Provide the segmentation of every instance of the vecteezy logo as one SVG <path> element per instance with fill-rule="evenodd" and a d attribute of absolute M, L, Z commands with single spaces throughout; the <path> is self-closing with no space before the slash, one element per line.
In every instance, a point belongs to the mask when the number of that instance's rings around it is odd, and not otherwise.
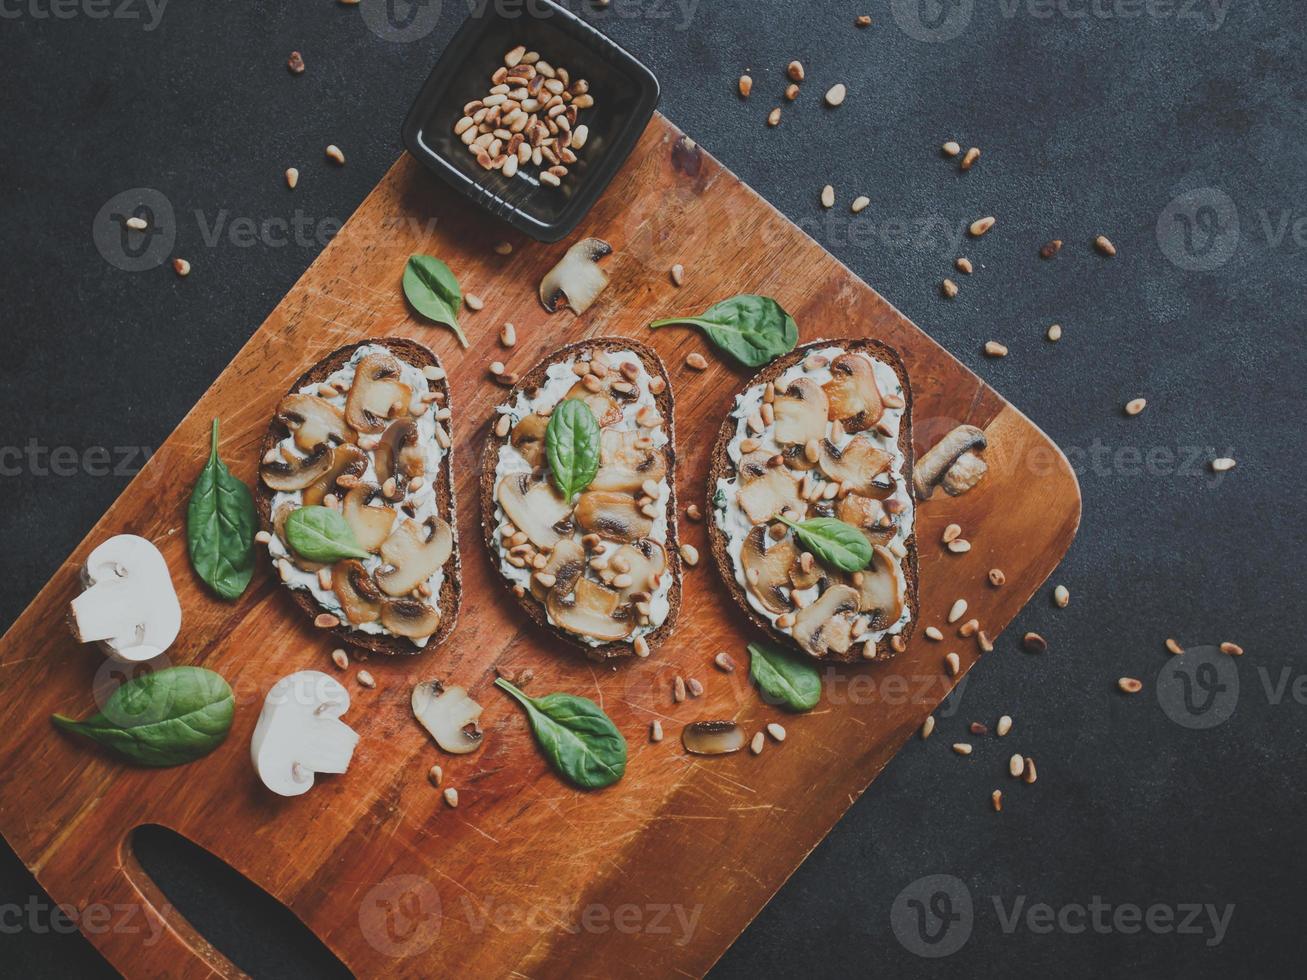
<path fill-rule="evenodd" d="M 176 239 L 176 223 L 172 203 L 160 192 L 151 188 L 136 188 L 114 195 L 98 212 L 93 223 L 93 238 L 98 250 L 107 263 L 123 271 L 138 272 L 155 268 L 162 264 L 171 253 Z M 133 228 L 127 223 L 135 219 L 145 222 L 145 228 Z"/>
<path fill-rule="evenodd" d="M 912 882 L 898 894 L 891 909 L 891 927 L 897 939 L 909 951 L 924 958 L 939 958 L 951 955 L 961 949 L 969 939 L 973 928 L 974 910 L 970 890 L 958 877 L 940 874 L 922 877 Z"/>
<path fill-rule="evenodd" d="M 1185 653 L 1170 658 L 1159 672 L 1155 685 L 1159 705 L 1170 719 L 1183 727 L 1198 730 L 1210 729 L 1226 722 L 1235 710 L 1239 697 L 1239 677 L 1235 659 L 1223 653 L 1216 646 L 1186 648 Z"/>
<path fill-rule="evenodd" d="M 950 41 L 958 37 L 971 22 L 974 11 L 974 0 L 891 0 L 891 12 L 900 29 L 911 38 L 930 43 Z"/>
<path fill-rule="evenodd" d="M 1159 216 L 1156 233 L 1161 250 L 1171 263 L 1185 271 L 1212 271 L 1224 265 L 1236 252 L 1241 232 L 1238 212 L 1234 201 L 1221 189 L 1207 187 L 1189 191 L 1174 198 Z"/>
<path fill-rule="evenodd" d="M 124 685 L 174 666 L 165 653 L 150 660 L 131 662 L 106 656 L 97 670 L 92 683 L 92 696 L 97 706 L 110 722 L 123 727 L 134 727 L 159 722 L 168 717 L 172 701 L 173 689 L 164 685 L 156 685 L 138 689 L 134 696 L 114 700 L 113 695 Z"/>
<path fill-rule="evenodd" d="M 407 43 L 422 39 L 431 33 L 440 19 L 442 0 L 363 0 L 361 7 L 361 16 L 369 28 L 380 38 L 388 42 Z"/>
<path fill-rule="evenodd" d="M 439 936 L 442 920 L 442 909 L 439 894 L 429 881 L 417 875 L 406 874 L 391 877 L 374 886 L 364 897 L 359 909 L 359 923 L 361 932 L 372 947 L 385 956 L 401 958 L 419 955 L 430 947 Z"/>

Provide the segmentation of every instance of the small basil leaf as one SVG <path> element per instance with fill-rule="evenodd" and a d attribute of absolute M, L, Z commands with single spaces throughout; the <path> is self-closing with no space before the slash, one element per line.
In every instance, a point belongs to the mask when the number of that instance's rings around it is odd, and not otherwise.
<path fill-rule="evenodd" d="M 750 643 L 748 647 L 750 654 L 750 677 L 759 688 L 766 702 L 796 712 L 809 711 L 819 703 L 821 692 L 821 677 L 816 667 L 776 647 L 759 643 Z"/>
<path fill-rule="evenodd" d="M 594 702 L 582 697 L 561 693 L 553 693 L 537 699 L 529 697 L 501 677 L 494 683 L 521 704 L 526 710 L 533 733 L 543 754 L 560 776 L 582 789 L 600 789 L 616 783 L 624 775 L 627 759 L 627 744 L 620 732 L 609 718 Z"/>
<path fill-rule="evenodd" d="M 446 263 L 429 255 L 413 254 L 408 261 L 403 277 L 403 290 L 408 301 L 417 312 L 433 322 L 449 326 L 454 332 L 463 348 L 468 347 L 468 342 L 456 319 L 462 303 L 461 288 L 456 278 Z"/>
<path fill-rule="evenodd" d="M 288 544 L 299 556 L 314 562 L 329 563 L 348 558 L 364 559 L 371 554 L 360 547 L 351 527 L 339 512 L 322 506 L 301 507 L 293 512 L 286 521 L 285 531 Z"/>
<path fill-rule="evenodd" d="M 257 518 L 254 501 L 246 485 L 232 476 L 228 468 L 218 457 L 219 422 L 215 417 L 212 424 L 211 454 L 194 487 L 188 506 L 187 523 L 188 549 L 192 565 L 199 576 L 222 598 L 233 601 L 242 594 L 252 577 L 255 563 L 254 540 Z"/>
<path fill-rule="evenodd" d="M 650 324 L 651 328 L 680 324 L 699 326 L 716 346 L 745 366 L 757 368 L 794 349 L 798 339 L 798 329 L 794 319 L 772 298 L 754 295 L 740 295 L 715 304 L 698 317 L 683 317 L 660 320 Z"/>
<path fill-rule="evenodd" d="M 803 546 L 825 564 L 850 573 L 864 570 L 870 563 L 873 556 L 872 546 L 864 534 L 857 528 L 843 521 L 833 518 L 816 518 L 796 523 L 781 516 L 780 520 L 792 528 Z"/>
<path fill-rule="evenodd" d="M 81 722 L 55 713 L 51 721 L 61 729 L 88 737 L 129 761 L 150 767 L 167 767 L 191 762 L 209 753 L 224 741 L 233 720 L 234 698 L 230 687 L 219 674 L 197 667 L 171 667 L 134 678 L 119 686 L 104 704 L 104 710 Z"/>
<path fill-rule="evenodd" d="M 554 410 L 547 425 L 545 437 L 547 459 L 556 484 L 568 503 L 592 482 L 599 468 L 601 439 L 598 423 L 592 411 L 586 403 L 576 399 L 567 399 L 560 403 Z"/>

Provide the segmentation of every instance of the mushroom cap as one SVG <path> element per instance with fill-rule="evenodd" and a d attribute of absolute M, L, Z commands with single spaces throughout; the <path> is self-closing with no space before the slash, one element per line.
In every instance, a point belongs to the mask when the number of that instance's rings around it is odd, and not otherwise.
<path fill-rule="evenodd" d="M 562 400 L 577 400 L 583 402 L 591 411 L 600 427 L 612 426 L 621 421 L 623 415 L 622 410 L 611 395 L 611 390 L 605 387 L 598 391 L 592 391 L 579 380 L 571 387 Z"/>
<path fill-rule="evenodd" d="M 439 628 L 441 617 L 439 610 L 430 604 L 411 598 L 399 598 L 382 601 L 380 619 L 382 625 L 393 634 L 418 639 L 431 636 Z"/>
<path fill-rule="evenodd" d="M 782 392 L 778 391 L 773 406 L 775 414 L 774 437 L 780 445 L 804 445 L 811 440 L 825 438 L 828 421 L 828 400 L 825 392 L 812 378 L 798 377 Z"/>
<path fill-rule="evenodd" d="M 334 449 L 324 443 L 316 446 L 304 457 L 291 460 L 278 458 L 270 462 L 264 461 L 260 467 L 260 476 L 265 485 L 275 492 L 292 492 L 305 489 L 326 474 L 332 467 Z"/>
<path fill-rule="evenodd" d="M 341 511 L 342 515 L 350 526 L 360 547 L 375 554 L 392 531 L 397 515 L 396 511 L 384 504 L 377 506 L 372 502 L 382 498 L 382 488 L 373 483 L 360 483 L 348 491 L 344 498 Z"/>
<path fill-rule="evenodd" d="M 483 734 L 478 722 L 483 710 L 481 705 L 470 698 L 464 688 L 457 686 L 447 687 L 437 680 L 416 684 L 411 695 L 411 705 L 415 716 L 443 750 L 456 754 L 468 754 L 483 744 Z"/>
<path fill-rule="evenodd" d="M 619 564 L 623 565 L 631 579 L 631 584 L 618 589 L 620 603 L 626 604 L 636 595 L 642 593 L 648 594 L 656 590 L 667 567 L 666 553 L 661 544 L 648 538 L 642 538 L 635 541 L 621 545 L 610 560 L 610 568 Z"/>
<path fill-rule="evenodd" d="M 452 553 L 453 537 L 450 525 L 433 515 L 420 524 L 413 520 L 403 520 L 381 545 L 380 554 L 384 563 L 375 573 L 376 582 L 388 596 L 406 596 L 425 581 L 446 562 Z"/>
<path fill-rule="evenodd" d="M 511 444 L 523 457 L 534 471 L 544 469 L 547 463 L 545 444 L 545 435 L 549 420 L 549 416 L 531 413 L 520 419 L 512 429 Z"/>
<path fill-rule="evenodd" d="M 790 535 L 777 541 L 770 538 L 767 524 L 757 524 L 750 530 L 741 544 L 740 559 L 745 575 L 746 587 L 769 612 L 778 615 L 792 611 L 793 604 L 789 597 L 789 590 L 792 586 L 791 571 L 797 564 L 799 553 Z"/>
<path fill-rule="evenodd" d="M 553 622 L 567 631 L 603 642 L 615 642 L 625 639 L 634 630 L 634 623 L 625 607 L 619 608 L 620 596 L 618 592 L 588 578 L 577 578 L 573 593 L 565 595 L 556 588 L 551 591 L 546 601 L 546 607 Z"/>
<path fill-rule="evenodd" d="M 576 579 L 584 572 L 586 561 L 585 551 L 582 546 L 575 538 L 566 537 L 560 539 L 551 551 L 547 564 L 539 571 L 555 577 L 555 588 L 561 589 L 565 593 L 572 591 Z M 532 594 L 539 600 L 544 601 L 550 590 L 544 587 L 533 574 L 530 586 Z"/>
<path fill-rule="evenodd" d="M 402 369 L 399 360 L 387 351 L 366 355 L 356 366 L 354 379 L 346 400 L 345 417 L 350 426 L 361 433 L 378 433 L 384 430 L 396 404 L 400 406 L 399 414 L 408 414 L 412 398 L 412 389 L 401 381 Z"/>
<path fill-rule="evenodd" d="M 419 444 L 419 432 L 416 422 L 411 418 L 396 419 L 388 425 L 374 449 L 373 454 L 378 481 L 384 483 L 391 478 L 407 480 L 424 475 L 426 463 L 425 455 Z"/>
<path fill-rule="evenodd" d="M 832 481 L 843 484 L 852 492 L 869 496 L 881 489 L 875 480 L 891 468 L 893 456 L 874 445 L 870 439 L 863 435 L 857 435 L 841 448 L 837 448 L 829 439 L 822 440 L 820 447 L 819 463 L 823 473 Z"/>
<path fill-rule="evenodd" d="M 356 625 L 376 621 L 380 618 L 383 596 L 367 570 L 358 560 L 349 559 L 338 562 L 333 566 L 332 579 L 332 589 L 349 622 Z"/>
<path fill-rule="evenodd" d="M 742 459 L 738 468 L 740 486 L 737 499 L 739 505 L 754 525 L 770 521 L 786 510 L 792 510 L 801 515 L 806 514 L 807 504 L 799 495 L 799 478 L 789 471 L 787 467 L 769 465 L 767 452 L 757 452 Z"/>
<path fill-rule="evenodd" d="M 851 647 L 853 618 L 860 606 L 860 597 L 858 591 L 847 585 L 833 585 L 821 594 L 818 599 L 798 612 L 792 634 L 800 646 L 816 657 L 824 656 L 830 650 L 841 654 Z"/>
<path fill-rule="evenodd" d="M 831 421 L 839 420 L 847 432 L 859 432 L 873 427 L 883 415 L 884 404 L 876 382 L 874 367 L 868 358 L 857 352 L 847 352 L 833 359 L 830 368 L 832 377 L 823 387 L 829 402 L 828 416 Z"/>
<path fill-rule="evenodd" d="M 913 476 L 913 486 L 919 500 L 926 500 L 930 497 L 947 472 L 964 453 L 974 449 L 985 449 L 987 442 L 984 432 L 974 425 L 959 425 L 944 436 L 917 462 Z"/>
<path fill-rule="evenodd" d="M 346 443 L 330 449 L 330 461 L 327 470 L 303 490 L 302 500 L 304 506 L 312 506 L 321 505 L 327 494 L 336 492 L 339 478 L 346 475 L 360 476 L 367 470 L 368 456 L 358 446 Z"/>
<path fill-rule="evenodd" d="M 322 443 L 335 444 L 356 441 L 356 435 L 346 422 L 343 411 L 319 396 L 293 392 L 284 398 L 277 409 L 277 416 L 292 434 L 297 447 L 307 453 Z"/>
<path fill-rule="evenodd" d="M 596 238 L 586 238 L 570 247 L 559 262 L 543 277 L 539 289 L 539 299 L 549 313 L 555 313 L 560 300 L 565 299 L 572 310 L 579 315 L 584 313 L 608 284 L 608 276 L 598 265 L 598 260 L 611 254 L 613 249 L 607 242 Z"/>
<path fill-rule="evenodd" d="M 70 603 L 68 621 L 77 642 L 97 642 L 103 650 L 117 659 L 134 662 L 143 662 L 161 654 L 174 642 L 181 626 L 181 610 L 165 559 L 151 541 L 135 535 L 124 534 L 111 537 L 91 551 L 83 568 L 82 579 L 87 588 Z"/>
<path fill-rule="evenodd" d="M 600 468 L 587 489 L 603 490 L 633 494 L 640 492 L 646 480 L 659 484 L 666 478 L 666 461 L 663 454 L 655 449 L 637 430 L 621 431 L 606 428 L 601 434 L 601 453 Z"/>
<path fill-rule="evenodd" d="M 528 474 L 510 474 L 502 477 L 496 488 L 496 498 L 504 512 L 505 518 L 521 531 L 527 534 L 532 544 L 541 549 L 553 547 L 564 535 L 557 529 L 571 518 L 572 509 L 548 480 Z"/>
<path fill-rule="evenodd" d="M 737 723 L 727 720 L 719 721 L 698 721 L 685 726 L 682 731 L 682 744 L 688 752 L 698 755 L 718 755 L 736 752 L 743 748 L 746 743 L 744 731 Z"/>
<path fill-rule="evenodd" d="M 891 554 L 883 545 L 873 545 L 873 557 L 868 567 L 859 573 L 856 587 L 859 598 L 859 612 L 871 615 L 870 629 L 881 630 L 894 626 L 902 614 L 905 590 L 897 563 Z"/>
<path fill-rule="evenodd" d="M 635 498 L 629 494 L 607 491 L 592 490 L 581 494 L 574 509 L 577 522 L 583 530 L 616 542 L 631 542 L 649 535 L 653 526 L 653 520 L 640 511 Z"/>
<path fill-rule="evenodd" d="M 270 790 L 284 796 L 298 796 L 313 788 L 315 773 L 341 773 L 346 772 L 359 736 L 340 719 L 350 706 L 349 693 L 335 678 L 318 671 L 299 671 L 279 680 L 268 692 L 251 739 L 251 757 L 259 777 Z"/>

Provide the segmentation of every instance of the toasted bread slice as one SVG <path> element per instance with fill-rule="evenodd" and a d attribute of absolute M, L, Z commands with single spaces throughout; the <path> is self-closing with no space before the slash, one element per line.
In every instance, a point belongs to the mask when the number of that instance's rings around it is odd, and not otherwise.
<path fill-rule="evenodd" d="M 511 391 L 495 420 L 509 414 L 508 432 L 493 424 L 484 450 L 480 486 L 484 538 L 492 560 L 527 614 L 540 626 L 599 661 L 636 654 L 645 656 L 670 634 L 680 607 L 682 571 L 676 528 L 676 458 L 671 384 L 656 352 L 627 338 L 598 338 L 563 347 L 530 370 Z M 605 450 L 599 473 L 573 504 L 562 500 L 551 481 L 543 443 L 546 417 L 575 387 L 584 394 L 601 427 Z M 504 487 L 520 523 L 531 524 L 529 539 L 515 547 L 503 535 L 510 522 L 497 494 L 503 480 L 516 481 Z M 602 392 L 586 392 L 583 378 L 566 366 L 598 357 L 608 363 L 604 377 L 593 382 Z M 649 500 L 642 485 L 650 479 L 659 486 L 659 501 L 646 505 L 661 516 L 652 519 L 642 512 L 640 500 Z M 658 424 L 651 428 L 634 421 L 639 405 L 657 410 Z M 636 365 L 641 369 L 635 379 L 621 374 L 620 364 Z M 637 389 L 632 393 L 608 388 L 615 381 Z M 594 567 L 594 560 L 612 559 L 618 567 Z M 546 567 L 532 567 L 537 553 Z M 551 382 L 549 368 L 559 366 Z M 635 356 L 617 359 L 619 351 Z M 511 531 L 527 532 L 513 523 Z"/>
<path fill-rule="evenodd" d="M 771 364 L 748 382 L 738 398 L 754 395 L 761 420 L 761 391 L 812 355 L 831 348 L 866 355 L 893 371 L 899 391 L 866 392 L 851 379 L 843 390 L 824 387 L 831 372 L 800 375 L 813 383 L 794 394 L 813 390 L 813 401 L 828 406 L 825 414 L 807 416 L 802 396 L 789 401 L 771 424 L 764 422 L 764 431 L 743 433 L 738 401 L 722 425 L 712 455 L 707 489 L 710 542 L 715 561 L 729 591 L 750 619 L 774 639 L 825 661 L 887 660 L 903 649 L 918 620 L 918 568 L 911 483 L 914 464 L 911 423 L 912 391 L 899 353 L 877 340 L 841 339 L 806 344 Z M 827 568 L 805 555 L 792 532 L 778 540 L 767 533 L 776 522 L 767 516 L 778 502 L 798 501 L 808 517 L 833 516 L 862 527 L 877 549 L 868 573 L 887 572 L 886 587 L 897 567 L 898 594 L 886 602 L 884 589 L 877 595 L 874 577 L 864 592 L 861 579 Z M 846 432 L 868 437 L 859 446 L 862 465 L 842 451 L 824 455 L 823 442 L 832 429 L 828 415 L 839 415 Z M 804 501 L 805 479 L 844 487 L 839 498 L 815 502 Z M 806 436 L 816 439 L 816 460 L 808 443 L 795 444 L 776 466 L 778 423 L 787 441 Z M 729 450 L 752 436 L 759 444 L 753 459 L 735 464 Z M 900 461 L 876 475 L 886 489 L 863 482 L 864 476 L 892 461 L 891 447 L 897 447 Z M 857 593 L 858 602 L 850 609 L 847 592 L 832 596 L 824 607 L 819 598 L 839 584 Z M 765 482 L 747 498 L 726 499 L 755 476 Z M 813 617 L 834 607 L 830 628 L 813 634 Z M 898 426 L 893 439 L 877 430 L 879 409 Z M 862 632 L 841 628 L 864 617 L 870 617 L 870 627 Z M 809 609 L 807 620 L 778 627 L 780 616 L 801 617 Z M 743 552 L 752 545 L 753 562 L 746 574 Z M 802 609 L 789 597 L 796 591 L 805 593 Z M 839 411 L 831 410 L 827 391 L 838 400 Z M 881 517 L 895 523 L 884 529 L 874 523 Z M 719 480 L 731 489 L 719 494 Z M 882 634 L 875 642 L 857 640 Z M 887 404 L 879 405 L 878 393 L 885 395 Z"/>
<path fill-rule="evenodd" d="M 453 633 L 461 601 L 461 576 L 448 420 L 435 417 L 450 405 L 450 388 L 439 358 L 424 346 L 404 338 L 370 339 L 335 350 L 307 370 L 292 386 L 265 434 L 255 498 L 263 529 L 273 536 L 268 548 L 280 573 L 285 561 L 288 590 L 298 606 L 317 624 L 339 622 L 325 627 L 343 642 L 381 655 L 411 655 L 435 648 Z M 285 515 L 325 487 L 280 493 L 266 482 L 285 445 L 295 459 L 313 455 L 310 446 L 323 431 L 333 432 L 325 441 L 329 447 L 342 445 L 341 434 L 359 444 L 366 466 L 355 456 L 331 491 L 343 506 L 354 485 L 368 486 L 365 474 L 393 473 L 397 482 L 419 481 L 415 489 L 399 488 L 393 498 L 373 494 L 359 504 L 362 511 L 394 510 L 395 518 L 389 529 L 380 515 L 369 512 L 370 529 L 359 542 L 375 556 L 366 561 L 366 587 L 386 613 L 369 622 L 352 623 L 339 599 L 337 574 L 348 564 L 340 561 L 332 566 L 331 606 L 318 597 L 329 593 L 317 579 L 319 566 L 292 553 L 280 533 Z M 360 356 L 394 357 L 402 371 L 395 383 L 410 382 L 411 399 L 404 416 L 414 423 L 406 441 L 386 439 L 392 423 L 400 419 L 391 408 L 358 396 L 351 398 L 356 386 L 326 399 L 340 415 L 328 412 L 316 401 L 309 406 L 315 417 L 307 423 L 301 422 L 304 402 L 287 401 L 303 393 L 322 394 L 321 386 L 350 365 L 360 351 Z M 413 591 L 392 595 L 414 578 L 398 557 L 393 565 L 381 557 L 382 551 L 393 558 L 405 544 L 418 551 L 444 534 L 443 524 L 450 534 L 448 555 Z M 389 457 L 382 462 L 377 448 L 389 442 Z M 407 635 L 429 627 L 433 630 L 426 638 Z M 396 537 L 397 532 L 416 535 L 406 542 Z M 427 566 L 419 565 L 414 573 L 418 577 Z M 440 457 L 434 468 L 429 463 L 436 454 Z M 358 430 L 350 418 L 371 432 Z"/>

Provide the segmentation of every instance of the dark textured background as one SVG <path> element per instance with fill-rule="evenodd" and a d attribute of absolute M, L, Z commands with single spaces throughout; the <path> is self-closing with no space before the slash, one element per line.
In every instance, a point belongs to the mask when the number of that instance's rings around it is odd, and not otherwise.
<path fill-rule="evenodd" d="M 932 36 L 910 2 L 704 2 L 689 13 L 665 0 L 615 0 L 608 13 L 571 3 L 652 67 L 663 83 L 665 113 L 1041 424 L 1074 457 L 1085 497 L 1081 535 L 1055 578 L 1073 591 L 1069 609 L 1054 610 L 1045 589 L 971 675 L 957 707 L 930 742 L 909 745 L 720 962 L 716 975 L 1127 976 L 1280 976 L 1299 972 L 1304 954 L 1304 721 L 1301 587 L 1294 574 L 1304 542 L 1300 467 L 1288 455 L 1303 448 L 1302 280 L 1307 258 L 1304 73 L 1307 5 L 1289 0 L 1019 0 L 922 2 L 947 14 Z M 366 27 L 358 7 L 316 3 L 170 3 L 154 31 L 140 20 L 90 17 L 94 0 L 52 20 L 49 0 L 0 2 L 1 448 L 157 446 L 316 255 L 321 244 L 207 245 L 193 216 L 344 220 L 399 153 L 399 121 L 436 55 L 465 13 L 464 0 L 447 0 L 435 32 L 417 43 L 385 42 Z M 10 624 L 128 481 L 125 475 L 50 475 L 11 452 L 2 457 L 4 573 L 0 578 L 0 624 Z M 308 942 L 281 939 L 276 919 L 174 843 L 150 839 L 144 857 L 157 878 L 204 932 L 246 968 L 265 975 L 309 975 L 320 967 Z M 39 911 L 32 927 L 13 908 L 46 898 L 6 847 L 0 859 L 0 973 L 34 976 L 110 974 L 86 941 Z M 114 193 L 143 185 L 163 191 L 181 216 L 177 249 L 196 269 L 184 282 L 166 268 L 133 275 L 107 265 L 92 243 L 92 217 Z M 1234 905 L 1221 943 L 1196 935 L 1005 928 L 994 903 L 1088 904 L 1097 896 L 1114 905 Z M 1207 731 L 1172 721 L 1154 693 L 1169 634 L 1192 646 L 1234 639 L 1245 645 L 1233 717 Z M 920 959 L 894 938 L 890 910 L 902 889 L 929 873 L 957 876 L 977 909 L 969 943 L 949 958 Z M 999 216 L 996 232 L 964 249 L 978 264 L 954 303 L 938 297 L 961 225 L 982 213 Z M 971 721 L 1009 712 L 1016 732 L 964 761 L 948 750 Z M 762 125 L 791 57 L 805 62 L 810 80 L 778 131 Z M 984 149 L 979 167 L 963 176 L 937 152 L 947 137 Z M 1000 773 L 1014 748 L 1040 760 L 1035 787 L 1012 785 Z M 816 98 L 836 80 L 851 88 L 839 114 L 816 111 Z M 1053 650 L 1035 659 L 1015 647 L 1025 629 L 1043 632 Z M 874 202 L 853 234 L 846 201 L 864 191 Z M 1239 468 L 1218 480 L 1202 464 L 1215 455 L 1235 455 Z M 1036 247 L 1051 236 L 1068 242 L 1056 263 L 1039 262 Z M 1145 694 L 1127 699 L 1114 690 L 1121 674 L 1145 679 Z M 987 361 L 978 350 L 992 336 L 1011 345 L 1006 361 Z M 1088 246 L 1101 230 L 1121 249 L 1110 263 Z M 292 79 L 283 64 L 292 47 L 303 51 L 310 70 Z M 750 102 L 735 97 L 736 77 L 747 67 L 757 82 Z M 816 201 L 828 180 L 843 203 L 827 216 Z M 1150 401 L 1143 416 L 1127 420 L 1120 406 L 1138 394 Z M 344 170 L 321 161 L 326 142 L 346 149 Z M 305 176 L 291 197 L 280 174 L 293 161 Z M 1008 789 L 1004 814 L 988 809 L 993 787 Z M 1188 218 L 1197 228 L 1189 247 L 1172 233 Z M 1066 328 L 1060 345 L 1041 339 L 1052 321 Z M 866 11 L 877 23 L 856 31 L 853 16 Z"/>

